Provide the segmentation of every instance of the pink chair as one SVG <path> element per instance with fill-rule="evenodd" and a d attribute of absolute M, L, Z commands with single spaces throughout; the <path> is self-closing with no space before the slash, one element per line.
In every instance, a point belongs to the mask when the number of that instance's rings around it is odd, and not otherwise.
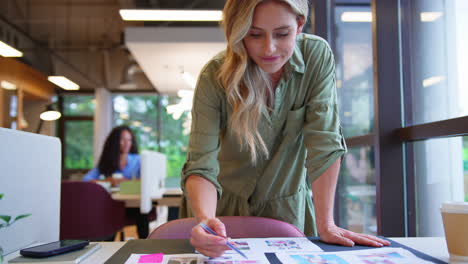
<path fill-rule="evenodd" d="M 225 224 L 228 237 L 233 238 L 255 238 L 278 237 L 306 237 L 298 228 L 291 224 L 278 220 L 264 217 L 244 216 L 220 216 L 219 219 Z M 150 239 L 186 239 L 190 238 L 191 230 L 197 223 L 194 218 L 184 218 L 171 221 L 164 224 L 155 229 L 148 237 Z"/>

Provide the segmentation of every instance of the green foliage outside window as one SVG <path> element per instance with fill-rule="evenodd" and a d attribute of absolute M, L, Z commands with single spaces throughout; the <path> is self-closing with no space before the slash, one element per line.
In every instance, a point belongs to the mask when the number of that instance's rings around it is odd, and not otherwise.
<path fill-rule="evenodd" d="M 93 152 L 93 140 L 94 136 L 92 119 L 95 108 L 94 96 L 90 95 L 70 95 L 68 96 L 63 96 L 63 117 L 65 120 L 64 130 L 65 134 L 64 142 L 65 146 L 64 163 L 66 169 L 88 169 L 94 167 Z M 77 117 L 75 116 L 88 117 L 92 120 L 67 120 L 67 117 Z"/>
<path fill-rule="evenodd" d="M 93 156 L 93 121 L 66 121 L 65 124 L 65 142 L 66 146 L 65 151 L 65 168 L 70 169 L 88 169 L 94 167 Z"/>
<path fill-rule="evenodd" d="M 63 114 L 66 116 L 93 116 L 94 111 L 95 109 L 94 96 L 90 95 L 91 96 L 86 96 L 83 95 L 79 96 L 64 96 L 63 99 Z"/>

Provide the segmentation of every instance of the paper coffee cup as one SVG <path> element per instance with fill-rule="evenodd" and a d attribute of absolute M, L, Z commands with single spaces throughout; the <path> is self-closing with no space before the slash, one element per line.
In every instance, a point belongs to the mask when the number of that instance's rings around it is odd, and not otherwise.
<path fill-rule="evenodd" d="M 113 179 L 122 179 L 123 178 L 123 174 L 121 173 L 113 173 L 112 176 Z"/>
<path fill-rule="evenodd" d="M 451 261 L 455 261 L 468 262 L 468 202 L 447 202 L 442 204 L 441 210 L 443 221 L 446 241 Z"/>

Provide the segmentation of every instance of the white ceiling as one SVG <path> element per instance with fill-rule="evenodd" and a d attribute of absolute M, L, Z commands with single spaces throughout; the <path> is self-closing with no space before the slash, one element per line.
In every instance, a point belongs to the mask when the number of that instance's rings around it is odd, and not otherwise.
<path fill-rule="evenodd" d="M 130 27 L 125 29 L 125 43 L 126 45 L 153 85 L 161 94 L 176 94 L 179 89 L 192 89 L 182 78 L 182 71 L 188 72 L 196 79 L 200 71 L 209 59 L 221 51 L 225 49 L 226 44 L 223 32 L 219 27 L 159 27 L 155 28 L 147 27 Z"/>

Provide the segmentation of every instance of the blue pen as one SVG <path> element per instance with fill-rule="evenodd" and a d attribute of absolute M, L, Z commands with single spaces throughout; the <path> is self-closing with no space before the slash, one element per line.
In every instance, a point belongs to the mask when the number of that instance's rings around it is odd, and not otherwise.
<path fill-rule="evenodd" d="M 237 247 L 228 241 L 226 241 L 226 245 L 230 248 L 238 253 L 245 258 L 248 259 L 246 255 L 240 251 Z M 207 232 L 213 235 L 218 236 L 219 236 L 215 231 L 210 228 L 210 227 L 203 223 L 198 224 Z"/>

